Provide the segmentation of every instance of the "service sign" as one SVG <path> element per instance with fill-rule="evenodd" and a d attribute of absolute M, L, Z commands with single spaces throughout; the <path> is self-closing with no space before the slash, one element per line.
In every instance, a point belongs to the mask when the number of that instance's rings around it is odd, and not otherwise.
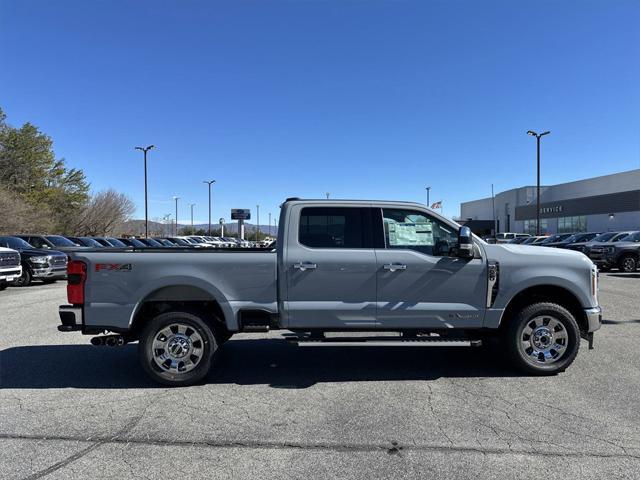
<path fill-rule="evenodd" d="M 251 217 L 250 210 L 248 209 L 231 209 L 231 219 L 234 220 L 249 220 Z"/>

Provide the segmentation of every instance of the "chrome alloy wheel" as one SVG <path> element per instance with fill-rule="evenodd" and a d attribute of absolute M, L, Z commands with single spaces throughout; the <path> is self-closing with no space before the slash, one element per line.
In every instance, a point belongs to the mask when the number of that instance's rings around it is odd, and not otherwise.
<path fill-rule="evenodd" d="M 520 347 L 527 357 L 530 362 L 538 364 L 550 364 L 559 360 L 563 355 L 567 349 L 568 335 L 564 326 L 559 320 L 547 315 L 543 315 L 534 318 L 527 323 L 522 331 L 520 342 Z"/>
<path fill-rule="evenodd" d="M 159 331 L 154 338 L 152 345 L 152 356 L 157 366 L 162 370 L 175 373 L 185 373 L 191 371 L 199 364 L 202 359 L 204 348 L 204 343 L 200 334 L 191 326 L 179 323 L 173 323 Z"/>

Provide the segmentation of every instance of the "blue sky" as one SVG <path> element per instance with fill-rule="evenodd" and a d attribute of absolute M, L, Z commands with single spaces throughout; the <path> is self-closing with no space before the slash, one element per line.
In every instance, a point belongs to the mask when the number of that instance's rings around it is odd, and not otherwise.
<path fill-rule="evenodd" d="M 149 158 L 150 218 L 173 212 L 172 195 L 182 196 L 179 219 L 187 220 L 188 203 L 194 202 L 196 221 L 206 220 L 207 189 L 202 180 L 215 178 L 213 218 L 228 217 L 230 208 L 261 208 L 261 224 L 286 196 L 350 198 L 377 198 L 425 201 L 425 186 L 431 185 L 431 201 L 443 200 L 446 216 L 459 214 L 459 202 L 490 195 L 490 183 L 499 191 L 535 182 L 535 140 L 525 134 L 528 129 L 553 131 L 543 141 L 543 183 L 551 184 L 640 167 L 640 4 L 636 1 L 328 1 L 0 1 L 0 104 L 14 126 L 30 120 L 54 138 L 56 155 L 85 170 L 94 190 L 113 187 L 130 195 L 138 205 L 137 218 L 144 215 L 142 158 L 135 145 L 157 144 Z"/>

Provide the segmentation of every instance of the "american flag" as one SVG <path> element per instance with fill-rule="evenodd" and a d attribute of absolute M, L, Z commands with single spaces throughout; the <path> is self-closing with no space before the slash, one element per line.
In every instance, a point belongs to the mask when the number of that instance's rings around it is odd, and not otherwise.
<path fill-rule="evenodd" d="M 431 205 L 431 209 L 441 209 L 442 207 L 442 201 L 437 201 L 439 202 L 436 202 Z"/>

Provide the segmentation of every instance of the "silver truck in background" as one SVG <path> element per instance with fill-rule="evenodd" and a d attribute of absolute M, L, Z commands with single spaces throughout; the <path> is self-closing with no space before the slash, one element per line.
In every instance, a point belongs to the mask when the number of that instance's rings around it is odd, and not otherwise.
<path fill-rule="evenodd" d="M 288 338 L 301 346 L 354 345 L 473 346 L 497 338 L 515 366 L 530 374 L 546 375 L 564 371 L 576 357 L 582 336 L 592 345 L 594 331 L 600 327 L 601 313 L 597 297 L 598 271 L 583 253 L 539 247 L 487 244 L 462 227 L 419 204 L 406 202 L 315 200 L 286 199 L 281 210 L 276 250 L 226 249 L 211 251 L 195 249 L 145 249 L 72 252 L 68 270 L 68 305 L 60 306 L 61 331 L 78 331 L 91 335 L 112 332 L 92 339 L 92 343 L 114 345 L 137 341 L 142 368 L 157 382 L 174 386 L 193 384 L 203 379 L 216 359 L 215 353 L 235 332 L 262 332 L 278 328 L 296 333 Z"/>

